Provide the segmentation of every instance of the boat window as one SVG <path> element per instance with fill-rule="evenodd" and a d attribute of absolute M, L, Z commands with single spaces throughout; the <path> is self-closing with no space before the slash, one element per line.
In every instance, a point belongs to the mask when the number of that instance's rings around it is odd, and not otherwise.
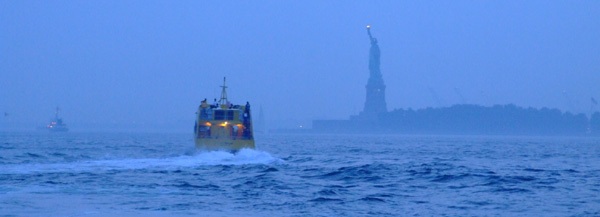
<path fill-rule="evenodd" d="M 197 138 L 201 138 L 210 137 L 211 133 L 210 131 L 210 127 L 208 126 L 200 126 L 198 129 Z"/>
<path fill-rule="evenodd" d="M 234 118 L 234 111 L 232 110 L 228 110 L 227 113 L 227 120 L 233 120 Z"/>
<path fill-rule="evenodd" d="M 232 135 L 231 135 L 233 139 L 234 137 L 234 140 L 237 136 L 239 131 L 239 127 L 235 125 L 233 127 L 232 125 L 233 132 L 232 130 Z"/>
<path fill-rule="evenodd" d="M 213 119 L 218 120 L 225 120 L 225 111 L 221 110 L 215 110 L 215 118 Z"/>
<path fill-rule="evenodd" d="M 212 120 L 212 109 L 208 108 L 202 108 L 201 110 L 200 119 L 203 120 Z"/>
<path fill-rule="evenodd" d="M 237 120 L 238 120 L 242 122 L 243 122 L 243 118 L 244 119 L 242 115 L 240 115 L 241 111 L 240 110 L 236 110 L 234 113 L 234 118 L 237 117 L 236 121 Z"/>

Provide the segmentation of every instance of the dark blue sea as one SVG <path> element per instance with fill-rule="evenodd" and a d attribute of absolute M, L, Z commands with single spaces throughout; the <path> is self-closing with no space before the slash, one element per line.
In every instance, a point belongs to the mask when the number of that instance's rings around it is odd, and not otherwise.
<path fill-rule="evenodd" d="M 0 216 L 600 216 L 600 138 L 504 137 L 447 136 L 269 135 L 257 136 L 257 150 L 243 150 L 235 154 L 222 151 L 207 152 L 194 149 L 192 134 L 110 133 L 0 133 Z"/>

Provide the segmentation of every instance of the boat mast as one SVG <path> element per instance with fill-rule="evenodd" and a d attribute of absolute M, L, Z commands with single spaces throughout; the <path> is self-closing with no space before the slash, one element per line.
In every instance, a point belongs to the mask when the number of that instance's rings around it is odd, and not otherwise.
<path fill-rule="evenodd" d="M 226 77 L 224 77 L 224 81 L 223 86 L 219 86 L 222 87 L 222 91 L 220 101 L 219 99 L 219 103 L 222 105 L 225 105 L 227 102 L 227 96 L 226 87 L 227 89 L 226 82 Z"/>

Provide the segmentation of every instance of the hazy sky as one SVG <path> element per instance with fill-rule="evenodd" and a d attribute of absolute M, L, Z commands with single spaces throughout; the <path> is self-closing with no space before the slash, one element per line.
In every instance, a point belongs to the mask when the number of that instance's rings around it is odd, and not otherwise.
<path fill-rule="evenodd" d="M 148 127 L 192 128 L 196 109 L 202 99 L 219 97 L 222 78 L 227 75 L 230 101 L 242 104 L 249 100 L 254 107 L 255 118 L 262 105 L 270 128 L 310 123 L 313 119 L 343 119 L 362 111 L 368 74 L 368 52 L 370 44 L 365 27 L 369 23 L 381 49 L 381 70 L 387 87 L 386 94 L 388 109 L 445 106 L 463 102 L 484 105 L 513 103 L 520 106 L 549 107 L 578 112 L 590 112 L 590 97 L 600 98 L 600 1 L 286 1 L 0 1 L 0 111 L 8 111 L 11 123 L 43 124 L 52 118 L 54 106 L 61 106 L 65 121 L 73 127 L 132 124 Z"/>

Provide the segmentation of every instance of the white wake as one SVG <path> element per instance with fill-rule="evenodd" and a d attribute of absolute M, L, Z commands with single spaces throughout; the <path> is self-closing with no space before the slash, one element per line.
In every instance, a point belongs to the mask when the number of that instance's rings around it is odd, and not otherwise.
<path fill-rule="evenodd" d="M 0 165 L 0 174 L 15 174 L 38 173 L 73 172 L 88 172 L 108 170 L 125 170 L 148 169 L 173 170 L 191 168 L 200 166 L 221 165 L 269 164 L 283 162 L 283 160 L 272 156 L 268 152 L 250 149 L 243 149 L 234 154 L 226 151 L 217 151 L 201 152 L 190 155 L 183 155 L 175 157 L 161 158 L 114 159 L 102 160 L 82 161 L 66 163 L 42 164 Z"/>

